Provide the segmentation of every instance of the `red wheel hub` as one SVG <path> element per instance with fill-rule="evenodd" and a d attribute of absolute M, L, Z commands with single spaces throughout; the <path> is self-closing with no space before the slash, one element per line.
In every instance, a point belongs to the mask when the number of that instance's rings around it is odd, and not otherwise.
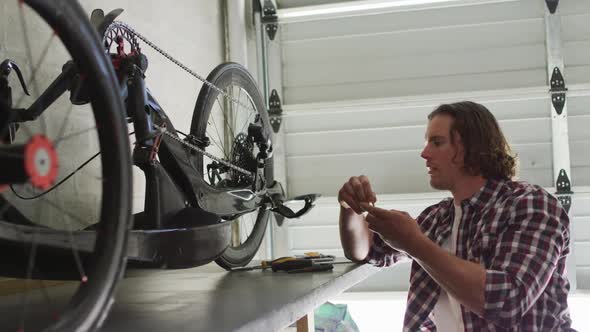
<path fill-rule="evenodd" d="M 24 157 L 25 170 L 29 178 L 30 183 L 36 187 L 45 190 L 52 186 L 54 183 L 58 173 L 58 159 L 56 151 L 53 145 L 48 138 L 43 135 L 34 135 L 25 146 Z"/>

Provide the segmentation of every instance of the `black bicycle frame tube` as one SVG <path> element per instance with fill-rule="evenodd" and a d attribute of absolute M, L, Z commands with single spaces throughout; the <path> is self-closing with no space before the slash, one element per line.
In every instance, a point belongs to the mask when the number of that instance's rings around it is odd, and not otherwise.
<path fill-rule="evenodd" d="M 147 107 L 147 97 L 143 72 L 138 66 L 132 65 L 130 77 L 127 79 L 128 85 L 128 93 L 126 106 L 128 115 L 133 119 L 135 134 L 137 144 L 141 146 L 151 146 L 153 134 L 149 110 Z"/>
<path fill-rule="evenodd" d="M 0 130 L 0 134 L 6 130 L 3 128 L 11 123 L 16 123 L 36 120 L 41 114 L 63 94 L 67 91 L 71 84 L 72 80 L 75 76 L 77 72 L 75 66 L 66 64 L 63 71 L 37 99 L 33 103 L 28 109 L 13 109 L 11 105 L 3 105 L 2 112 L 10 112 L 9 114 L 3 116 L 3 121 L 7 121 L 7 123 L 0 123 L 4 126 Z"/>
<path fill-rule="evenodd" d="M 38 117 L 70 87 L 72 80 L 77 73 L 75 66 L 66 64 L 63 71 L 39 97 L 35 101 L 27 110 L 19 110 L 17 113 L 17 120 L 21 122 L 34 120 Z"/>

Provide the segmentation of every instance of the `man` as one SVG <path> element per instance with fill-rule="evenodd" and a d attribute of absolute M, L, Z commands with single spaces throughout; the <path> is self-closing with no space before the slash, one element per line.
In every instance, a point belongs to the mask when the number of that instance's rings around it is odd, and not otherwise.
<path fill-rule="evenodd" d="M 426 160 L 431 186 L 436 189 L 451 191 L 452 197 L 426 208 L 415 221 L 405 212 L 375 208 L 376 196 L 367 177 L 353 177 L 339 190 L 340 214 L 340 235 L 345 254 L 351 260 L 382 266 L 389 266 L 405 257 L 413 259 L 404 325 L 404 331 L 572 331 L 567 302 L 569 286 L 565 271 L 570 240 L 568 216 L 557 199 L 538 186 L 509 180 L 514 176 L 516 164 L 510 149 L 493 115 L 482 105 L 470 102 L 441 105 L 429 115 L 425 147 L 420 156 Z"/>

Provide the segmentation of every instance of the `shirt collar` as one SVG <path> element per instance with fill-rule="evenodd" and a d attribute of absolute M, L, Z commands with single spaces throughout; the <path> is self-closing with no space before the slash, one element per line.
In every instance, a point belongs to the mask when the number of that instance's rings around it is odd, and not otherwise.
<path fill-rule="evenodd" d="M 482 209 L 488 205 L 492 200 L 492 198 L 496 196 L 497 192 L 501 186 L 505 181 L 503 180 L 490 178 L 486 180 L 485 184 L 475 193 L 471 197 L 467 198 L 461 202 L 461 206 L 469 206 L 474 207 L 478 209 Z"/>

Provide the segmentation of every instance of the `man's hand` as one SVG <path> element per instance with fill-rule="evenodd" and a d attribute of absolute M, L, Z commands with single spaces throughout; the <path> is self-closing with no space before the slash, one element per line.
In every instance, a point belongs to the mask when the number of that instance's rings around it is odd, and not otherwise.
<path fill-rule="evenodd" d="M 416 221 L 406 212 L 395 210 L 387 210 L 372 206 L 365 203 L 361 203 L 361 208 L 369 213 L 365 218 L 370 230 L 378 234 L 388 244 L 394 248 L 405 252 L 412 256 L 415 248 L 425 237 Z"/>
<path fill-rule="evenodd" d="M 355 213 L 360 214 L 364 212 L 364 210 L 360 204 L 363 203 L 376 203 L 376 195 L 373 191 L 370 183 L 367 177 L 363 175 L 356 177 L 352 177 L 343 185 L 338 194 L 338 201 L 343 208 L 348 209 L 352 209 Z"/>

